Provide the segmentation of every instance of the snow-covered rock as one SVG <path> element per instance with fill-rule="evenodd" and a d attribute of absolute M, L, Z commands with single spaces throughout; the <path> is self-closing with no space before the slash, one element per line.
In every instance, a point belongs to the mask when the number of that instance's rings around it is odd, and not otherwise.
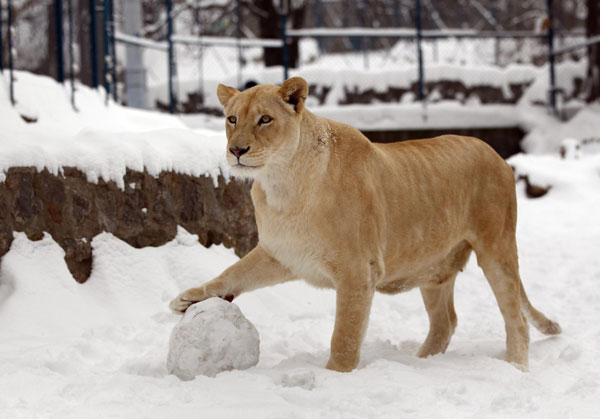
<path fill-rule="evenodd" d="M 194 304 L 188 309 L 180 321 L 173 330 L 170 339 L 167 366 L 170 373 L 174 374 L 183 380 L 190 380 L 199 375 L 214 376 L 221 372 L 236 369 L 246 369 L 256 365 L 259 359 L 259 335 L 253 324 L 244 317 L 238 306 L 219 298 L 212 298 L 202 302 Z"/>
<path fill-rule="evenodd" d="M 578 139 L 572 138 L 566 138 L 561 141 L 559 151 L 561 158 L 570 160 L 575 159 L 579 159 L 581 156 L 581 143 Z"/>

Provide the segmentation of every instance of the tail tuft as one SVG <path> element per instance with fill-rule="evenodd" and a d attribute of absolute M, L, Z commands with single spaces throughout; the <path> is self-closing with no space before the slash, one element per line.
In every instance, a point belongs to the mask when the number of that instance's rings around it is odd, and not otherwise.
<path fill-rule="evenodd" d="M 531 322 L 537 330 L 546 335 L 559 335 L 562 331 L 560 325 L 556 322 L 549 319 L 542 313 L 533 307 L 529 301 L 521 282 L 520 286 L 521 296 L 521 308 L 523 313 L 529 322 Z"/>

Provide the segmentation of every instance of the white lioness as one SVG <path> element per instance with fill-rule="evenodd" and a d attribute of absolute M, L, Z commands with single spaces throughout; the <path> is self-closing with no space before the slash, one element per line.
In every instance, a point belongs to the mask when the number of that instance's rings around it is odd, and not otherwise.
<path fill-rule="evenodd" d="M 429 333 L 417 355 L 424 357 L 446 351 L 457 324 L 453 301 L 455 276 L 464 266 L 473 250 L 492 288 L 505 321 L 506 331 L 506 360 L 525 370 L 528 364 L 528 320 L 544 334 L 560 334 L 560 326 L 532 307 L 526 296 L 519 275 L 515 234 L 517 212 L 514 175 L 511 169 L 493 149 L 478 139 L 453 135 L 430 139 L 387 144 L 373 144 L 357 130 L 347 125 L 316 116 L 303 106 L 309 89 L 306 81 L 298 77 L 287 80 L 282 86 L 260 85 L 242 92 L 219 84 L 218 97 L 225 109 L 228 144 L 227 159 L 235 175 L 254 179 L 252 194 L 260 242 L 251 252 L 210 282 L 184 292 L 171 302 L 171 310 L 181 314 L 193 303 L 217 296 L 229 299 L 251 290 L 300 278 L 315 286 L 333 288 L 337 292 L 335 324 L 327 368 L 339 371 L 351 371 L 357 366 L 374 292 L 394 294 L 419 286 L 430 321 Z"/>

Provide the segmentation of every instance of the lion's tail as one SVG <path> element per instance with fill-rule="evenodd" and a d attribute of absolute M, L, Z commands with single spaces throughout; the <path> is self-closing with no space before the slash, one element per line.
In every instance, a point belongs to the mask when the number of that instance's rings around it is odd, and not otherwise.
<path fill-rule="evenodd" d="M 549 319 L 542 313 L 533 307 L 528 299 L 521 281 L 520 282 L 521 308 L 522 312 L 529 322 L 531 322 L 537 330 L 546 335 L 556 335 L 561 333 L 562 329 L 558 323 Z"/>

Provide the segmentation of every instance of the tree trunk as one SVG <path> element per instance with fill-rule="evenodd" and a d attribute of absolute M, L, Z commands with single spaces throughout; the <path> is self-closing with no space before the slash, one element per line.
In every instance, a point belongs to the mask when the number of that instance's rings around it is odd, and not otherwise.
<path fill-rule="evenodd" d="M 590 102 L 600 99 L 600 44 L 597 43 L 588 47 L 588 76 L 591 81 L 591 86 L 587 100 Z M 587 10 L 586 28 L 587 38 L 600 35 L 600 0 L 587 0 Z"/>

